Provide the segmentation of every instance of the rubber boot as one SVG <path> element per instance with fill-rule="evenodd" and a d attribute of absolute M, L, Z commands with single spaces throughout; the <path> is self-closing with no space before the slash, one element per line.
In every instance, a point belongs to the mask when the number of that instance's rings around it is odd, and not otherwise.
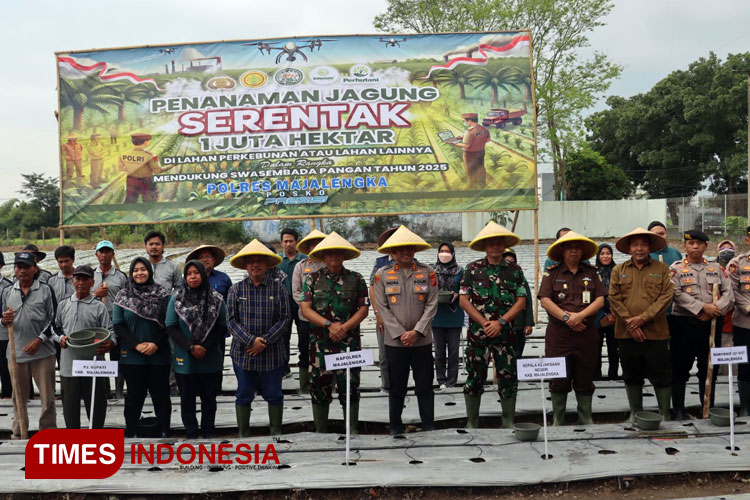
<path fill-rule="evenodd" d="M 684 404 L 686 387 L 684 383 L 680 384 L 673 384 L 671 390 L 673 417 L 674 421 L 681 421 L 686 420 L 687 417 Z"/>
<path fill-rule="evenodd" d="M 329 404 L 320 404 L 312 403 L 313 414 L 315 427 L 317 433 L 328 433 L 328 426 Z"/>
<path fill-rule="evenodd" d="M 581 425 L 593 425 L 592 410 L 592 406 L 593 394 L 576 393 L 577 406 L 578 424 Z"/>
<path fill-rule="evenodd" d="M 743 417 L 750 416 L 750 382 L 744 381 L 738 381 L 738 389 L 740 401 L 740 411 L 739 416 Z"/>
<path fill-rule="evenodd" d="M 299 380 L 300 384 L 299 393 L 300 395 L 309 394 L 310 390 L 310 376 L 309 372 L 307 368 L 299 368 Z"/>
<path fill-rule="evenodd" d="M 643 409 L 642 403 L 643 401 L 643 397 L 642 386 L 630 385 L 625 385 L 630 412 L 630 414 L 625 423 L 633 425 L 635 422 L 635 414 Z"/>
<path fill-rule="evenodd" d="M 566 406 L 568 393 L 551 392 L 551 397 L 553 409 L 553 426 L 560 426 L 564 425 L 566 412 Z"/>
<path fill-rule="evenodd" d="M 514 419 L 516 403 L 517 396 L 515 395 L 508 398 L 501 397 L 502 417 L 501 415 L 502 424 L 502 428 L 507 429 L 512 429 L 514 424 Z"/>
<path fill-rule="evenodd" d="M 349 435 L 359 435 L 358 428 L 359 402 L 350 402 L 350 412 Z M 342 404 L 342 409 L 344 425 L 346 421 L 346 406 Z"/>
<path fill-rule="evenodd" d="M 251 405 L 236 405 L 236 416 L 238 428 L 238 437 L 250 437 L 250 425 Z"/>
<path fill-rule="evenodd" d="M 670 407 L 672 394 L 672 390 L 671 386 L 668 387 L 654 388 L 658 405 L 660 415 L 662 415 L 664 421 L 670 420 Z"/>
<path fill-rule="evenodd" d="M 118 399 L 123 399 L 124 387 L 125 380 L 123 375 L 120 375 L 115 378 L 115 398 Z"/>
<path fill-rule="evenodd" d="M 466 428 L 479 428 L 479 413 L 481 402 L 481 395 L 477 395 L 473 396 L 472 395 L 464 394 L 465 403 L 467 414 L 467 421 Z"/>
<path fill-rule="evenodd" d="M 426 395 L 418 395 L 417 400 L 421 424 L 420 426 L 422 431 L 431 431 L 435 430 L 434 417 L 434 394 L 430 394 Z"/>
<path fill-rule="evenodd" d="M 269 423 L 270 433 L 271 436 L 278 436 L 282 434 L 283 409 L 283 405 L 270 405 L 269 403 L 268 408 Z"/>

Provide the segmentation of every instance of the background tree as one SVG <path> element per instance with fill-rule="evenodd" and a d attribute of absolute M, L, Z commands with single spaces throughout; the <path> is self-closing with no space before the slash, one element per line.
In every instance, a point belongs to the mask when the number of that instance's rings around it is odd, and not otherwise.
<path fill-rule="evenodd" d="M 483 68 L 477 68 L 469 73 L 469 80 L 477 89 L 485 89 L 489 88 L 491 91 L 491 98 L 490 107 L 493 108 L 497 107 L 499 103 L 499 91 L 503 90 L 507 96 L 513 90 L 520 91 L 522 83 L 522 75 L 517 69 L 509 67 L 502 67 L 493 72 Z"/>
<path fill-rule="evenodd" d="M 630 197 L 634 191 L 633 183 L 628 176 L 620 167 L 609 164 L 603 156 L 592 150 L 589 145 L 584 144 L 581 148 L 569 154 L 566 160 L 566 175 L 570 185 L 570 200 L 618 200 Z"/>
<path fill-rule="evenodd" d="M 48 227 L 56 227 L 59 222 L 59 200 L 60 192 L 57 178 L 49 177 L 43 174 L 35 173 L 29 174 L 21 174 L 24 180 L 21 187 L 17 192 L 28 198 L 30 204 L 41 217 L 39 225 L 44 225 Z"/>
<path fill-rule="evenodd" d="M 374 24 L 377 30 L 390 32 L 493 31 L 511 30 L 529 26 L 532 33 L 536 98 L 539 114 L 539 133 L 546 143 L 538 150 L 552 161 L 555 183 L 556 199 L 562 193 L 567 197 L 569 190 L 565 175 L 565 158 L 567 153 L 580 138 L 583 112 L 592 106 L 620 73 L 622 68 L 608 59 L 606 55 L 596 52 L 588 60 L 581 55 L 581 50 L 589 47 L 588 33 L 603 25 L 602 19 L 612 10 L 612 0 L 467 0 L 459 1 L 437 0 L 388 0 L 386 12 L 375 17 Z"/>

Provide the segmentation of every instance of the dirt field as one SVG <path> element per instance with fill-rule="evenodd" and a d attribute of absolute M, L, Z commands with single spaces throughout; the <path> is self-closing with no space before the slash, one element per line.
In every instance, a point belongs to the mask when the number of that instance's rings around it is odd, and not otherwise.
<path fill-rule="evenodd" d="M 518 487 L 494 488 L 387 488 L 274 491 L 195 495 L 184 496 L 180 495 L 160 496 L 165 499 L 204 500 L 403 500 L 487 500 L 533 499 L 582 500 L 593 498 L 601 500 L 628 499 L 648 500 L 688 498 L 742 494 L 750 494 L 750 473 L 689 473 L 665 476 L 646 476 L 631 478 L 610 479 Z M 153 497 L 126 495 L 72 494 L 1 494 L 0 500 L 146 500 Z"/>

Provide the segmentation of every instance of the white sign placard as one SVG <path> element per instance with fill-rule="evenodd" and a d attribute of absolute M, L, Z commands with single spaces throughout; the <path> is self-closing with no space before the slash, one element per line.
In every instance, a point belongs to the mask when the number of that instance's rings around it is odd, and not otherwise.
<path fill-rule="evenodd" d="M 735 347 L 731 347 L 715 348 L 711 349 L 712 363 L 716 365 L 727 364 L 744 363 L 748 362 L 748 355 L 747 346 L 737 346 Z"/>
<path fill-rule="evenodd" d="M 564 357 L 558 357 L 554 358 L 518 358 L 517 363 L 518 380 L 530 380 L 564 378 L 567 376 L 566 371 L 566 361 Z"/>
<path fill-rule="evenodd" d="M 118 361 L 92 360 L 73 360 L 73 366 L 72 373 L 74 377 L 81 377 L 85 376 L 90 377 L 118 377 Z"/>
<path fill-rule="evenodd" d="M 372 350 L 368 349 L 364 349 L 359 351 L 353 351 L 327 355 L 325 357 L 326 370 L 336 370 L 357 367 L 361 366 L 374 365 Z"/>

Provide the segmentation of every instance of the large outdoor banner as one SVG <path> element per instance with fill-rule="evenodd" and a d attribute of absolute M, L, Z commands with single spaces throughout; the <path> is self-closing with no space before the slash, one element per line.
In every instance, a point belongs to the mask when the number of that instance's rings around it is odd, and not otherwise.
<path fill-rule="evenodd" d="M 94 225 L 111 223 L 440 212 L 534 208 L 536 204 L 535 124 L 530 32 L 512 32 L 383 36 L 365 35 L 253 40 L 58 53 L 61 158 L 62 226 Z"/>

